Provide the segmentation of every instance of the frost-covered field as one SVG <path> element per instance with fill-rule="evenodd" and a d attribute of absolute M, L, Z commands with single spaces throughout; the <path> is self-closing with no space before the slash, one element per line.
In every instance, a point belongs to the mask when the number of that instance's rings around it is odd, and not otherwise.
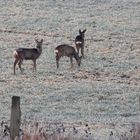
<path fill-rule="evenodd" d="M 68 122 L 73 123 L 78 122 L 94 124 L 97 126 L 95 130 L 101 130 L 103 135 L 104 135 L 112 129 L 111 125 L 115 126 L 119 129 L 124 128 L 133 122 L 140 122 L 140 109 L 139 105 L 140 89 L 140 0 L 22 0 L 1 0 L 0 3 L 0 84 L 0 120 L 10 120 L 11 96 L 16 95 L 21 97 L 21 102 L 22 118 L 28 118 L 56 122 Z M 74 68 L 70 70 L 70 63 L 68 58 L 62 58 L 60 61 L 60 69 L 56 68 L 54 49 L 58 44 L 67 43 L 74 46 L 74 41 L 79 29 L 86 29 L 85 38 L 85 59 L 82 59 L 82 63 L 79 69 L 75 61 Z M 32 62 L 28 61 L 24 61 L 23 66 L 24 70 L 24 74 L 20 73 L 19 69 L 16 70 L 17 75 L 13 75 L 13 64 L 14 60 L 12 54 L 14 49 L 18 47 L 31 47 L 35 46 L 34 37 L 43 38 L 44 40 L 42 56 L 37 61 L 37 72 L 32 74 Z"/>

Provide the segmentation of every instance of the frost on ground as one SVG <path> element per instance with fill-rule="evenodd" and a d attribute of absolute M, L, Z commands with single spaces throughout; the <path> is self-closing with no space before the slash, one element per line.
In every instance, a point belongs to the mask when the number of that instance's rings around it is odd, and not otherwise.
<path fill-rule="evenodd" d="M 1 0 L 0 7 L 0 72 L 0 120 L 6 121 L 10 119 L 11 98 L 14 94 L 21 97 L 22 120 L 26 119 L 46 120 L 46 122 L 51 121 L 55 122 L 86 123 L 107 126 L 100 129 L 101 135 L 108 134 L 111 124 L 115 125 L 116 128 L 121 130 L 125 129 L 134 122 L 140 122 L 140 104 L 139 100 L 140 96 L 140 26 L 140 4 L 139 0 L 85 0 L 70 0 L 72 1 L 45 0 L 19 1 L 21 0 L 11 1 Z M 60 61 L 60 68 L 57 70 L 54 53 L 54 47 L 63 43 L 67 43 L 74 46 L 74 41 L 79 29 L 86 29 L 85 38 L 85 57 L 82 61 L 81 67 L 77 68 L 76 61 L 73 69 L 70 69 L 70 63 L 68 58 L 62 58 Z M 37 61 L 37 72 L 32 74 L 32 62 L 28 61 L 24 61 L 22 66 L 25 71 L 22 75 L 17 67 L 17 76 L 13 75 L 13 64 L 14 60 L 12 54 L 14 49 L 20 47 L 32 47 L 35 45 L 34 38 L 44 38 L 43 51 L 41 56 Z"/>

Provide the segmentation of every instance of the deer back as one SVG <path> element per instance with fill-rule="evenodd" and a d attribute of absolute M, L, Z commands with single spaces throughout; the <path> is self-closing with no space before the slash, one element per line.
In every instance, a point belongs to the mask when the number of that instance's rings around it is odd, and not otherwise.
<path fill-rule="evenodd" d="M 58 55 L 61 57 L 62 56 L 68 56 L 69 57 L 74 55 L 75 49 L 73 47 L 66 44 L 64 44 L 57 46 L 55 49 L 55 51 L 57 54 Z"/>
<path fill-rule="evenodd" d="M 42 47 L 43 39 L 40 40 L 42 41 L 35 40 L 37 44 L 36 48 L 19 48 L 14 51 L 14 57 L 18 59 L 22 59 L 31 60 L 36 59 L 41 55 L 42 51 Z"/>
<path fill-rule="evenodd" d="M 30 60 L 34 59 L 37 59 L 40 55 L 42 51 L 37 48 L 18 48 L 16 51 L 18 55 L 19 58 L 28 60 L 32 59 Z"/>

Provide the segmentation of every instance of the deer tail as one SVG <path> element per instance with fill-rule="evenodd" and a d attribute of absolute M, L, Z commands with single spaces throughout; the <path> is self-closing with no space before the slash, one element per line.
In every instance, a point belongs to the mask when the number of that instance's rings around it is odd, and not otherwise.
<path fill-rule="evenodd" d="M 15 50 L 13 53 L 14 58 L 18 58 L 19 56 L 18 57 L 18 52 Z"/>
<path fill-rule="evenodd" d="M 56 53 L 57 55 L 58 51 L 57 48 L 56 50 L 55 48 L 54 53 Z"/>

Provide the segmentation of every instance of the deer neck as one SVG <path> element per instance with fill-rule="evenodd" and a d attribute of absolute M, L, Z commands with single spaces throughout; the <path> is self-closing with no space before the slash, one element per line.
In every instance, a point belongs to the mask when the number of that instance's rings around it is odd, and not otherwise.
<path fill-rule="evenodd" d="M 36 46 L 37 50 L 41 55 L 42 51 L 42 46 L 37 46 L 37 48 Z"/>

